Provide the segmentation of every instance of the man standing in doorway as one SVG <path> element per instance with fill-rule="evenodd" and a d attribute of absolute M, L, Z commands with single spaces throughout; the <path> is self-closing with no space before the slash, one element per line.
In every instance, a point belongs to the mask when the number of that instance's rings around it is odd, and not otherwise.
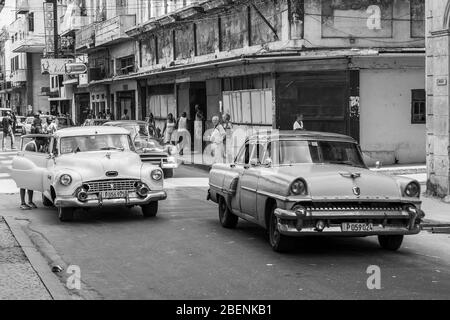
<path fill-rule="evenodd" d="M 299 114 L 298 116 L 297 114 L 297 118 L 293 126 L 293 130 L 304 130 L 303 115 Z"/>
<path fill-rule="evenodd" d="M 121 119 L 122 120 L 130 120 L 130 116 L 128 114 L 128 109 L 126 109 L 124 110 L 124 114 Z"/>

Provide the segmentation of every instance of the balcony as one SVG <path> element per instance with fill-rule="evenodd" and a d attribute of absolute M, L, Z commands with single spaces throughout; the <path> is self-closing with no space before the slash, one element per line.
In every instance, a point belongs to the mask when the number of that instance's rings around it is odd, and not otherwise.
<path fill-rule="evenodd" d="M 89 17 L 85 16 L 75 15 L 72 14 L 72 12 L 67 11 L 61 20 L 62 20 L 60 24 L 60 34 L 61 36 L 65 36 L 72 32 L 80 31 L 83 26 L 87 26 L 89 23 Z"/>
<path fill-rule="evenodd" d="M 14 84 L 20 83 L 27 82 L 27 70 L 25 69 L 19 69 L 11 72 L 11 82 Z"/>
<path fill-rule="evenodd" d="M 95 46 L 95 24 L 88 24 L 90 25 L 80 27 L 80 30 L 76 31 L 75 40 L 75 49 L 78 51 L 82 52 L 91 48 Z"/>
<path fill-rule="evenodd" d="M 25 14 L 29 12 L 30 8 L 29 1 L 27 0 L 17 0 L 17 14 Z"/>
<path fill-rule="evenodd" d="M 96 25 L 95 36 L 95 42 L 96 46 L 101 46 L 107 44 L 109 44 L 121 42 L 131 38 L 124 32 L 128 29 L 132 28 L 136 23 L 136 15 L 121 15 L 111 19 L 101 22 Z"/>
<path fill-rule="evenodd" d="M 9 30 L 10 34 L 12 34 L 11 45 L 11 50 L 16 53 L 42 53 L 45 48 L 45 39 L 37 33 L 28 31 L 28 25 L 27 20 L 23 18 L 19 18 L 10 25 Z"/>

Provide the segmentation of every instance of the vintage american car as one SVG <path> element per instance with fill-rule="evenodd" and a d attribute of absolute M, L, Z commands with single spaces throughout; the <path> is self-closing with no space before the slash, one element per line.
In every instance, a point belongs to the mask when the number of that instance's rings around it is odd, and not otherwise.
<path fill-rule="evenodd" d="M 248 138 L 232 164 L 214 164 L 210 173 L 208 199 L 218 203 L 220 224 L 226 228 L 236 228 L 239 218 L 256 223 L 268 230 L 270 244 L 275 251 L 282 252 L 292 248 L 292 237 L 311 236 L 346 236 L 355 237 L 378 236 L 379 242 L 382 248 L 395 251 L 400 248 L 405 235 L 419 234 L 424 213 L 421 209 L 421 186 L 416 180 L 400 177 L 394 177 L 372 172 L 364 163 L 360 147 L 354 139 L 343 135 L 302 131 L 289 132 L 263 133 Z"/>
<path fill-rule="evenodd" d="M 144 217 L 155 217 L 158 211 L 158 201 L 166 199 L 166 193 L 163 188 L 163 173 L 161 169 L 148 163 L 143 163 L 136 153 L 129 133 L 126 129 L 111 127 L 79 127 L 64 129 L 56 132 L 53 136 L 45 135 L 27 135 L 22 137 L 20 152 L 13 160 L 12 171 L 12 176 L 18 187 L 41 192 L 43 197 L 43 204 L 48 207 L 55 206 L 58 210 L 60 221 L 71 221 L 74 217 L 74 208 L 84 208 L 118 206 L 141 206 Z"/>
<path fill-rule="evenodd" d="M 144 121 L 123 120 L 119 121 L 111 121 L 104 124 L 106 126 L 112 126 L 125 128 L 129 131 L 135 145 L 136 151 L 140 156 L 143 162 L 147 162 L 158 166 L 163 169 L 165 179 L 166 178 L 172 178 L 174 174 L 174 170 L 178 167 L 178 161 L 177 157 L 178 151 L 175 146 L 168 144 L 163 145 L 162 141 L 149 133 L 148 124 Z"/>

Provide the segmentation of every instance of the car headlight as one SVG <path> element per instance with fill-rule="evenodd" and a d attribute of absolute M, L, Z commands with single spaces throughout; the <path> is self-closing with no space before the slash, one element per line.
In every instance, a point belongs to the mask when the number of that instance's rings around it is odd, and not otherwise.
<path fill-rule="evenodd" d="M 168 151 L 169 155 L 174 156 L 172 155 L 176 155 L 177 151 L 177 148 L 174 146 L 169 146 Z"/>
<path fill-rule="evenodd" d="M 161 170 L 153 170 L 151 173 L 151 178 L 156 181 L 160 181 L 163 177 L 163 174 Z"/>
<path fill-rule="evenodd" d="M 420 197 L 420 195 L 421 189 L 419 184 L 415 182 L 412 182 L 408 184 L 405 189 L 405 194 L 407 197 L 416 198 Z"/>
<path fill-rule="evenodd" d="M 306 195 L 307 193 L 307 187 L 305 181 L 301 180 L 303 179 L 299 179 L 295 181 L 292 184 L 290 189 L 292 194 L 295 195 Z"/>
<path fill-rule="evenodd" d="M 67 174 L 63 174 L 60 178 L 59 180 L 61 185 L 65 186 L 69 186 L 72 182 L 72 178 L 71 176 Z"/>

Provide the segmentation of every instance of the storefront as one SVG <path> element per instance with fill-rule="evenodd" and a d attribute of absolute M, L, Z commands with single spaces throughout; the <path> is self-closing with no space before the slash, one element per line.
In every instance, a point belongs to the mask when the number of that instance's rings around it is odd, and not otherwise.
<path fill-rule="evenodd" d="M 111 102 L 112 100 L 114 106 L 111 110 L 116 120 L 122 119 L 126 113 L 129 117 L 130 120 L 138 120 L 137 95 L 137 82 L 134 80 L 125 80 L 123 81 L 113 82 L 110 86 Z"/>

